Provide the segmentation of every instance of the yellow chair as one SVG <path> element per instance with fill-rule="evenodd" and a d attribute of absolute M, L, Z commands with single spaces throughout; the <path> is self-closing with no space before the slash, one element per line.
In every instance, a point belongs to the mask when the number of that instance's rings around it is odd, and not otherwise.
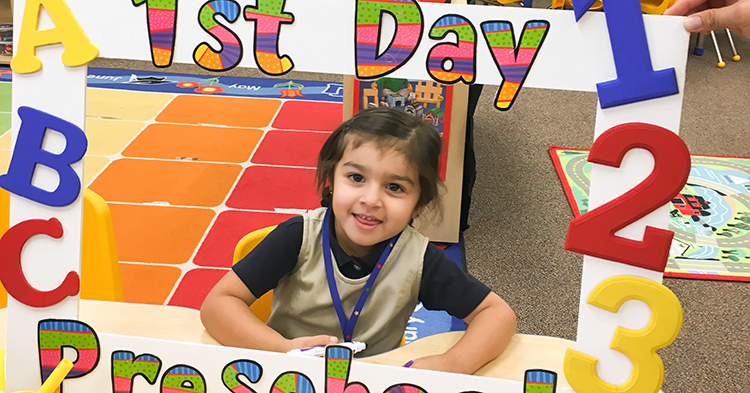
<path fill-rule="evenodd" d="M 550 9 L 551 8 L 556 9 L 560 8 L 558 9 L 572 8 L 572 0 L 552 0 Z M 596 0 L 595 2 L 590 9 L 593 10 L 598 10 L 603 8 L 602 0 Z"/>
<path fill-rule="evenodd" d="M 82 230 L 81 297 L 85 299 L 111 301 L 124 301 L 119 264 L 111 212 L 105 200 L 87 187 L 84 191 L 83 219 Z"/>
<path fill-rule="evenodd" d="M 123 301 L 122 287 L 111 213 L 105 200 L 89 189 L 84 189 L 82 236 L 81 273 L 81 289 L 80 294 L 82 299 L 113 301 Z M 9 224 L 9 205 L 10 195 L 8 191 L 0 188 L 0 236 L 8 230 Z M 0 308 L 7 306 L 7 292 L 0 284 Z"/>
<path fill-rule="evenodd" d="M 677 0 L 640 0 L 642 12 L 649 14 L 654 14 L 659 15 L 663 14 L 666 9 L 672 6 Z M 572 8 L 572 4 L 571 0 L 552 0 L 551 4 L 551 8 L 555 9 L 559 8 L 563 9 L 568 8 Z M 590 9 L 593 10 L 598 10 L 603 8 L 602 0 L 596 0 Z"/>
<path fill-rule="evenodd" d="M 237 263 L 240 260 L 259 244 L 268 234 L 276 228 L 276 225 L 274 225 L 254 231 L 246 235 L 239 241 L 235 247 L 233 258 L 233 264 Z M 255 301 L 250 307 L 254 314 L 265 323 L 269 318 L 271 311 L 273 289 Z"/>
<path fill-rule="evenodd" d="M 677 0 L 641 0 L 641 5 L 642 11 L 647 14 L 661 15 L 665 12 L 667 8 L 671 7 Z"/>
<path fill-rule="evenodd" d="M 518 2 L 519 3 L 523 3 L 523 1 L 519 0 L 483 0 L 484 3 L 497 3 L 501 5 L 504 5 Z"/>

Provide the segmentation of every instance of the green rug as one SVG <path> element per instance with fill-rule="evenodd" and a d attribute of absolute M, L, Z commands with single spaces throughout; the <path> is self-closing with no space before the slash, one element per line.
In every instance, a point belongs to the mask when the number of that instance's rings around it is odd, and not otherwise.
<path fill-rule="evenodd" d="M 11 83 L 7 82 L 0 82 L 0 136 L 9 130 L 11 126 Z"/>
<path fill-rule="evenodd" d="M 750 281 L 750 158 L 691 155 L 691 169 L 687 183 L 682 190 L 672 201 L 669 216 L 669 229 L 675 232 L 665 273 L 666 277 L 739 281 Z M 575 216 L 588 212 L 588 198 L 591 168 L 592 164 L 587 161 L 589 150 L 567 149 L 552 146 L 549 151 Z"/>

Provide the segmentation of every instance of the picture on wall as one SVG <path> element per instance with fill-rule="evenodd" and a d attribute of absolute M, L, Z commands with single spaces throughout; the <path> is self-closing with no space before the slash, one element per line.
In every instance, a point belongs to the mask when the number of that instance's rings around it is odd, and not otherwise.
<path fill-rule="evenodd" d="M 418 118 L 434 126 L 440 133 L 443 143 L 440 160 L 440 170 L 439 175 L 441 180 L 446 181 L 446 173 L 448 149 L 450 137 L 450 121 L 453 93 L 453 87 L 435 82 L 431 80 L 413 80 L 401 78 L 382 77 L 373 81 L 354 80 L 353 114 L 365 109 L 377 107 L 386 107 L 398 109 Z"/>

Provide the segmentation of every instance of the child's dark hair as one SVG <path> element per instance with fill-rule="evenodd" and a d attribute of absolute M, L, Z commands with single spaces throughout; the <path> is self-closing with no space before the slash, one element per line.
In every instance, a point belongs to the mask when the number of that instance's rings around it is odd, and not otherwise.
<path fill-rule="evenodd" d="M 368 142 L 373 142 L 381 149 L 393 148 L 402 153 L 417 170 L 419 174 L 420 195 L 416 208 L 426 207 L 433 201 L 435 209 L 439 214 L 440 197 L 439 188 L 439 158 L 443 142 L 439 133 L 431 124 L 423 122 L 421 118 L 415 117 L 399 110 L 386 108 L 372 108 L 360 112 L 337 128 L 325 142 L 320 152 L 317 167 L 317 187 L 322 193 L 322 206 L 329 206 L 331 201 L 331 187 L 336 167 L 350 143 L 354 148 Z"/>

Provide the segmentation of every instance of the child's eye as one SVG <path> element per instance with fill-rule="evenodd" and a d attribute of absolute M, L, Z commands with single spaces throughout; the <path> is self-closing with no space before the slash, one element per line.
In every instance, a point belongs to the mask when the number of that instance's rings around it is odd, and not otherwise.
<path fill-rule="evenodd" d="M 350 174 L 348 177 L 353 181 L 358 183 L 363 181 L 364 179 L 364 178 L 361 174 L 355 173 L 354 174 Z"/>
<path fill-rule="evenodd" d="M 403 191 L 403 189 L 400 185 L 393 183 L 392 183 L 387 186 L 387 189 L 392 192 L 399 192 Z"/>

